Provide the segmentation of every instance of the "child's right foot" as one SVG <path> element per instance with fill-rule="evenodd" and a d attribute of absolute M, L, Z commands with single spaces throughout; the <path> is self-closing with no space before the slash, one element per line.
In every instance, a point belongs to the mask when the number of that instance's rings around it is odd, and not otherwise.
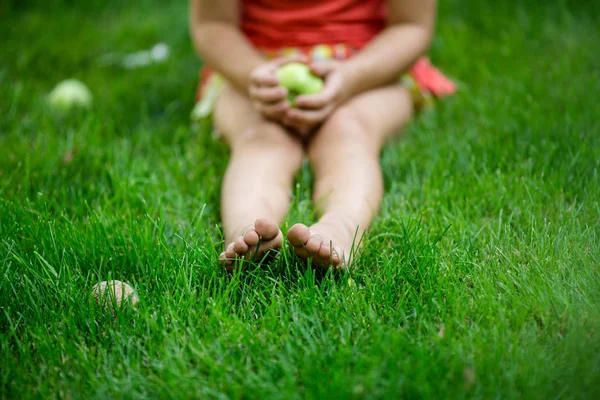
<path fill-rule="evenodd" d="M 261 218 L 256 220 L 254 227 L 246 231 L 244 235 L 240 236 L 228 245 L 225 251 L 221 253 L 219 258 L 222 265 L 229 271 L 233 270 L 237 262 L 240 258 L 249 259 L 255 261 L 261 261 L 267 252 L 271 250 L 278 250 L 282 247 L 283 235 L 277 224 L 271 220 L 266 218 Z"/>

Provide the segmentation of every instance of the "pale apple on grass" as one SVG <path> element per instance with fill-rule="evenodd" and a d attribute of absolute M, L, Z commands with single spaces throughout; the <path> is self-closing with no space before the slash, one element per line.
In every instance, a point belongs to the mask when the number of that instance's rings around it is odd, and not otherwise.
<path fill-rule="evenodd" d="M 106 309 L 113 309 L 111 310 L 119 309 L 125 305 L 128 304 L 132 306 L 136 306 L 139 300 L 133 288 L 127 283 L 117 280 L 112 280 L 108 281 L 103 281 L 95 285 L 92 289 L 92 293 L 96 302 Z"/>
<path fill-rule="evenodd" d="M 87 109 L 91 107 L 93 98 L 92 93 L 86 85 L 77 79 L 68 79 L 59 83 L 49 94 L 48 99 L 50 106 L 57 111 L 65 112 L 77 108 L 82 108 Z"/>

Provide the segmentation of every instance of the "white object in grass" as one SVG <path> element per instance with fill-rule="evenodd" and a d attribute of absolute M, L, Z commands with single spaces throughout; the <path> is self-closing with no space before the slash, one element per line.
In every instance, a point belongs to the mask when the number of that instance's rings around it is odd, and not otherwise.
<path fill-rule="evenodd" d="M 123 59 L 122 63 L 124 68 L 130 69 L 134 69 L 142 67 L 149 65 L 153 62 L 150 51 L 139 51 L 133 53 L 127 54 Z"/>
<path fill-rule="evenodd" d="M 112 280 L 110 281 L 104 281 L 97 284 L 92 288 L 92 292 L 96 301 L 99 305 L 109 309 L 119 308 L 128 303 L 135 307 L 139 300 L 135 292 L 131 286 L 124 282 L 116 280 Z"/>
<path fill-rule="evenodd" d="M 168 45 L 162 43 L 158 43 L 149 50 L 143 50 L 128 54 L 123 57 L 122 64 L 126 69 L 134 69 L 144 67 L 156 63 L 162 63 L 169 57 L 170 51 Z"/>
<path fill-rule="evenodd" d="M 161 62 L 165 60 L 169 57 L 170 51 L 168 46 L 164 43 L 159 43 L 154 46 L 153 47 L 150 52 L 151 53 L 151 57 L 154 62 Z"/>
<path fill-rule="evenodd" d="M 68 79 L 61 82 L 50 92 L 48 99 L 51 106 L 56 109 L 63 111 L 67 111 L 75 107 L 84 108 L 89 108 L 92 104 L 92 94 L 88 87 L 80 81 L 75 79 Z"/>

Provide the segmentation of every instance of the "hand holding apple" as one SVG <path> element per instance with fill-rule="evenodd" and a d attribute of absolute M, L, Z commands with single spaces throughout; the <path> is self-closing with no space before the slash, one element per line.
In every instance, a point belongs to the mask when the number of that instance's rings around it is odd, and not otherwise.
<path fill-rule="evenodd" d="M 277 74 L 279 68 L 289 63 L 307 61 L 306 57 L 302 55 L 287 57 L 282 57 L 263 63 L 252 70 L 249 76 L 248 93 L 254 107 L 260 114 L 266 118 L 277 121 L 281 121 L 286 111 L 290 108 L 290 104 L 286 99 L 289 93 L 287 89 L 280 84 Z"/>
<path fill-rule="evenodd" d="M 305 66 L 310 74 L 317 77 L 321 81 L 323 86 L 317 92 L 316 89 L 318 84 L 314 83 L 307 84 L 308 90 L 316 90 L 312 93 L 300 94 L 294 99 L 294 107 L 287 110 L 283 118 L 283 123 L 303 136 L 307 136 L 326 120 L 332 112 L 350 96 L 346 79 L 347 79 L 343 71 L 341 62 L 333 60 L 326 60 L 311 64 L 310 67 Z M 281 84 L 284 84 L 284 80 L 280 77 Z M 291 84 L 297 84 L 296 80 Z M 307 90 L 304 86 L 302 90 Z M 308 79 L 304 75 L 304 79 Z M 303 71 L 302 74 L 307 73 Z"/>

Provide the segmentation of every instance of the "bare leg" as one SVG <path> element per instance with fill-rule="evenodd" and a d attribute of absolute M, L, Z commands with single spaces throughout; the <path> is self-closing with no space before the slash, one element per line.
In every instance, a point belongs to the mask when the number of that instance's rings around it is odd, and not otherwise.
<path fill-rule="evenodd" d="M 413 109 L 412 99 L 406 89 L 399 85 L 393 85 L 361 94 L 340 108 L 328 119 L 309 144 L 308 155 L 315 175 L 314 200 L 321 217 L 317 223 L 309 227 L 302 224 L 295 224 L 288 233 L 288 239 L 300 257 L 311 258 L 316 265 L 335 268 L 347 266 L 350 262 L 350 249 L 358 246 L 363 234 L 378 211 L 383 193 L 383 182 L 379 160 L 380 151 L 387 137 L 397 132 L 410 119 Z"/>
<path fill-rule="evenodd" d="M 255 112 L 247 98 L 231 88 L 225 88 L 218 100 L 214 114 L 215 126 L 225 137 L 231 147 L 231 158 L 223 182 L 221 202 L 221 211 L 226 243 L 225 251 L 219 256 L 222 263 L 229 271 L 234 267 L 236 259 L 246 257 L 258 261 L 271 249 L 279 249 L 282 244 L 283 236 L 278 226 L 287 212 L 290 200 L 290 192 L 294 175 L 301 165 L 303 150 L 302 143 L 279 125 L 265 120 Z"/>

